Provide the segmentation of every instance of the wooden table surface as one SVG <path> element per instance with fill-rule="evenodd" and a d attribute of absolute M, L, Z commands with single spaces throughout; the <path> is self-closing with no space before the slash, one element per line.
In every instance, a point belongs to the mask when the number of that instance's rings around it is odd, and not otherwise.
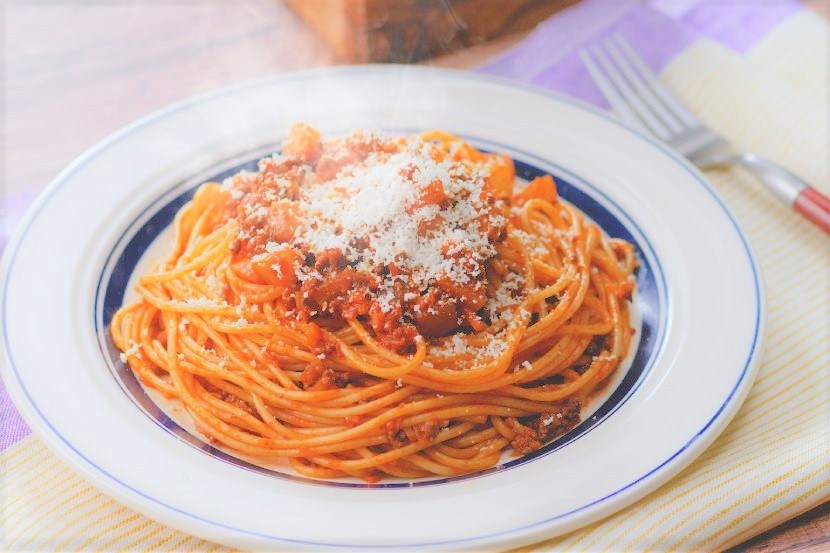
<path fill-rule="evenodd" d="M 92 145 L 137 118 L 173 102 L 237 82 L 282 72 L 340 63 L 322 41 L 277 0 L 248 0 L 238 3 L 209 0 L 180 0 L 176 2 L 90 2 L 73 1 L 27 2 L 12 0 L 0 4 L 0 20 L 5 43 L 0 53 L 4 69 L 0 116 L 4 129 L 0 137 L 0 165 L 3 169 L 0 185 L 0 204 L 4 198 L 26 198 L 37 193 L 65 166 Z M 783 551 L 830 551 L 830 502 L 737 547 L 736 551 L 768 552 Z M 488 44 L 428 62 L 446 67 L 471 68 L 522 38 L 513 35 Z M 826 15 L 830 12 L 828 0 L 810 0 L 806 3 Z M 13 224 L 16 217 L 7 215 L 6 224 Z"/>

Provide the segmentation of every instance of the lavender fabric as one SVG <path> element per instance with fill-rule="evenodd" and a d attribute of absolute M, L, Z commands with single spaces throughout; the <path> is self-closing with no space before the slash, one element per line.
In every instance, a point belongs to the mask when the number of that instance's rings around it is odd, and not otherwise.
<path fill-rule="evenodd" d="M 585 0 L 580 3 L 540 24 L 527 38 L 504 54 L 479 68 L 480 72 L 509 77 L 573 96 L 607 109 L 608 105 L 584 68 L 578 54 L 579 50 L 618 33 L 625 37 L 652 68 L 659 71 L 680 53 L 702 37 L 716 41 L 743 54 L 782 21 L 803 8 L 796 0 L 735 1 L 711 0 Z"/>
<path fill-rule="evenodd" d="M 577 53 L 582 48 L 616 33 L 622 34 L 655 70 L 660 70 L 690 45 L 703 38 L 714 40 L 740 53 L 744 53 L 784 20 L 804 7 L 795 0 L 742 0 L 726 2 L 722 0 L 584 0 L 578 4 L 542 23 L 518 45 L 479 68 L 480 72 L 508 77 L 573 96 L 602 107 L 608 106 L 584 69 Z M 28 191 L 12 195 L 0 196 L 0 254 L 5 247 L 11 233 L 35 198 L 37 191 Z M 0 381 L 0 452 L 26 436 L 31 432 L 12 404 L 4 387 Z"/>
<path fill-rule="evenodd" d="M 20 415 L 15 408 L 2 382 L 0 382 L 0 451 L 15 443 L 30 434 L 30 429 L 25 423 Z"/>

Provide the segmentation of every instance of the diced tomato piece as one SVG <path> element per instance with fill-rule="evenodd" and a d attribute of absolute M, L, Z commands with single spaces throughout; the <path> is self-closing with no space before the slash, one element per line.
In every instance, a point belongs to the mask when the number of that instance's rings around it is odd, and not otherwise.
<path fill-rule="evenodd" d="M 440 180 L 433 181 L 421 190 L 418 198 L 407 211 L 410 213 L 417 209 L 431 205 L 438 205 L 446 201 L 448 198 L 445 192 L 443 185 Z"/>
<path fill-rule="evenodd" d="M 196 212 L 208 214 L 209 220 L 209 230 L 213 230 L 234 215 L 233 202 L 231 191 L 213 182 L 206 184 L 199 188 L 191 201 L 194 207 Z"/>
<path fill-rule="evenodd" d="M 316 347 L 322 342 L 323 336 L 321 328 L 315 323 L 311 322 L 306 324 L 306 337 L 308 338 L 309 344 L 312 348 Z"/>
<path fill-rule="evenodd" d="M 436 279 L 436 283 L 437 287 L 444 291 L 448 296 L 457 298 L 464 307 L 474 311 L 484 306 L 487 300 L 485 288 L 469 283 L 458 283 L 447 277 L 443 276 Z"/>
<path fill-rule="evenodd" d="M 429 338 L 447 335 L 453 330 L 458 327 L 458 317 L 455 305 L 446 301 L 433 304 L 429 309 L 423 309 L 415 313 L 415 323 L 417 328 L 422 335 Z"/>
<path fill-rule="evenodd" d="M 499 154 L 489 154 L 488 157 L 490 161 L 490 174 L 486 177 L 485 182 L 494 197 L 498 199 L 508 199 L 512 197 L 513 193 L 515 177 L 515 168 L 513 160 L 507 156 Z"/>
<path fill-rule="evenodd" d="M 454 145 L 455 147 L 453 158 L 458 161 L 467 160 L 476 163 L 484 162 L 485 157 L 481 152 L 466 142 L 459 141 L 458 145 Z"/>
<path fill-rule="evenodd" d="M 323 374 L 325 367 L 321 361 L 317 360 L 309 363 L 303 371 L 300 377 L 301 382 L 305 385 L 306 389 L 310 388 L 318 382 Z"/>
<path fill-rule="evenodd" d="M 439 212 L 429 219 L 423 219 L 418 222 L 418 236 L 426 236 L 429 232 L 437 230 L 446 224 L 446 218 Z"/>
<path fill-rule="evenodd" d="M 320 157 L 322 150 L 321 135 L 317 130 L 303 123 L 296 123 L 291 128 L 288 136 L 283 144 L 283 152 L 288 155 L 298 157 L 307 163 L 312 164 Z"/>
<path fill-rule="evenodd" d="M 251 260 L 250 264 L 253 271 L 260 277 L 260 281 L 273 285 L 286 286 L 293 285 L 296 281 L 294 266 L 299 259 L 299 255 L 295 250 L 286 248 L 272 253 L 258 256 Z"/>
<path fill-rule="evenodd" d="M 544 176 L 535 178 L 522 190 L 514 197 L 514 203 L 520 206 L 532 199 L 541 199 L 554 204 L 557 200 L 557 194 L 555 181 L 551 175 L 545 175 Z"/>
<path fill-rule="evenodd" d="M 434 130 L 422 133 L 418 136 L 423 140 L 437 142 L 444 152 L 451 155 L 452 159 L 456 161 L 465 160 L 477 163 L 484 161 L 485 157 L 481 152 L 457 136 L 446 132 Z"/>
<path fill-rule="evenodd" d="M 354 279 L 355 270 L 351 267 L 347 267 L 335 273 L 327 274 L 325 279 L 321 280 L 306 280 L 301 289 L 305 295 L 307 291 L 309 298 L 313 298 L 312 304 L 322 306 L 327 303 L 337 300 L 344 300 L 352 286 Z"/>
<path fill-rule="evenodd" d="M 481 331 L 485 328 L 485 324 L 483 320 L 476 314 L 471 312 L 466 314 L 466 320 L 472 329 L 477 332 Z"/>
<path fill-rule="evenodd" d="M 281 201 L 271 205 L 268 222 L 267 231 L 270 238 L 279 243 L 287 243 L 294 239 L 296 229 L 300 223 L 297 211 L 296 205 L 286 201 Z"/>
<path fill-rule="evenodd" d="M 244 280 L 256 283 L 260 282 L 248 259 L 242 259 L 231 264 L 231 268 L 233 272 Z"/>

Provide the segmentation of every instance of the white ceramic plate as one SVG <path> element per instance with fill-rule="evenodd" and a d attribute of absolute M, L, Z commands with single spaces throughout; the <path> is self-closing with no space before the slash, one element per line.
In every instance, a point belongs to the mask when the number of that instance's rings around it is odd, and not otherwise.
<path fill-rule="evenodd" d="M 744 236 L 719 198 L 696 170 L 663 146 L 580 103 L 506 81 L 450 71 L 388 66 L 312 71 L 253 82 L 189 100 L 140 120 L 92 149 L 58 176 L 36 203 L 9 246 L 2 264 L 2 377 L 13 398 L 34 431 L 93 484 L 134 509 L 187 532 L 240 548 L 473 549 L 514 546 L 571 530 L 615 512 L 666 482 L 699 455 L 723 429 L 748 393 L 759 360 L 764 322 L 763 296 L 758 268 Z M 306 121 L 330 135 L 358 127 L 407 132 L 436 128 L 458 133 L 481 147 L 511 154 L 525 178 L 546 171 L 558 178 L 560 193 L 594 218 L 609 233 L 635 242 L 641 263 L 635 307 L 643 318 L 636 349 L 614 386 L 578 428 L 533 455 L 506 461 L 496 469 L 468 477 L 417 482 L 322 482 L 253 467 L 203 443 L 158 409 L 119 361 L 105 330 L 109 315 L 122 301 L 135 267 L 194 187 L 207 179 L 226 174 L 274 148 L 294 120 Z"/>

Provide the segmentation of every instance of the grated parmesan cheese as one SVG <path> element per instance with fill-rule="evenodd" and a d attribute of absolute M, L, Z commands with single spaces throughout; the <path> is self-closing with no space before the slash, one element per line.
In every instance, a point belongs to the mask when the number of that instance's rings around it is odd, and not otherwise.
<path fill-rule="evenodd" d="M 186 306 L 193 307 L 223 307 L 228 305 L 224 302 L 220 303 L 215 300 L 207 298 L 188 298 L 185 303 Z"/>
<path fill-rule="evenodd" d="M 297 203 L 300 220 L 291 243 L 281 244 L 267 242 L 261 255 L 289 247 L 316 252 L 339 248 L 346 262 L 358 271 L 373 273 L 394 263 L 417 286 L 425 288 L 444 277 L 463 285 L 484 274 L 483 263 L 495 255 L 495 248 L 481 226 L 485 219 L 490 226 L 507 225 L 505 217 L 495 214 L 484 198 L 485 172 L 472 171 L 449 159 L 439 162 L 433 160 L 427 144 L 413 138 L 397 153 L 373 152 L 361 163 L 345 166 L 333 179 L 322 182 L 306 182 Z M 443 209 L 436 205 L 421 206 L 417 203 L 423 191 L 436 182 L 440 182 L 447 200 Z M 389 313 L 395 300 L 391 282 L 387 282 L 378 295 L 381 309 Z M 310 278 L 323 278 L 314 268 L 295 261 L 294 273 L 301 283 Z M 464 263 L 452 257 L 463 254 Z M 252 215 L 260 215 L 259 209 L 254 209 Z M 416 298 L 414 293 L 405 302 Z"/>
<path fill-rule="evenodd" d="M 132 340 L 130 348 L 119 354 L 119 357 L 122 363 L 127 363 L 129 357 L 134 356 L 141 359 L 140 344 L 133 341 Z"/>

